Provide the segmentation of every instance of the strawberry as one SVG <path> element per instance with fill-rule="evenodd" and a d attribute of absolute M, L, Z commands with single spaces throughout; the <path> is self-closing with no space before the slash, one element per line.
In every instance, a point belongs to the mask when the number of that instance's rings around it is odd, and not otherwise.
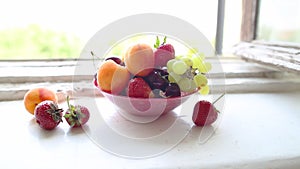
<path fill-rule="evenodd" d="M 63 109 L 59 109 L 57 104 L 55 102 L 48 100 L 42 102 L 37 105 L 34 111 L 34 113 L 36 120 L 40 127 L 47 130 L 51 130 L 55 128 L 61 121 L 62 123 L 62 115 Z"/>
<path fill-rule="evenodd" d="M 64 116 L 64 117 L 67 122 L 72 128 L 79 127 L 87 123 L 89 119 L 90 115 L 88 108 L 87 108 L 84 106 L 79 105 L 75 105 L 75 106 L 70 104 L 69 101 L 69 97 L 67 97 L 68 110 L 66 112 Z"/>
<path fill-rule="evenodd" d="M 216 121 L 216 120 L 218 116 L 218 110 L 209 102 L 204 100 L 197 102 L 194 108 L 194 112 L 192 118 L 194 123 L 198 126 L 204 126 L 209 125 Z"/>
<path fill-rule="evenodd" d="M 145 80 L 139 77 L 137 77 L 135 78 L 130 80 L 128 86 L 128 93 L 127 93 L 129 97 L 144 98 L 154 97 L 154 95 L 149 85 L 144 81 Z"/>
<path fill-rule="evenodd" d="M 208 101 L 202 100 L 196 103 L 196 104 L 194 107 L 194 109 L 192 119 L 195 125 L 199 126 L 203 126 L 210 125 L 216 121 L 217 120 L 219 111 L 215 108 L 214 104 L 221 98 L 225 95 L 223 93 L 221 96 L 212 103 L 211 103 Z"/>
<path fill-rule="evenodd" d="M 165 37 L 163 42 L 161 45 L 159 39 L 157 36 L 156 43 L 154 46 L 157 50 L 154 52 L 155 64 L 156 67 L 162 67 L 166 66 L 167 62 L 170 60 L 175 58 L 175 52 L 174 47 L 170 44 L 166 44 L 166 37 Z"/>

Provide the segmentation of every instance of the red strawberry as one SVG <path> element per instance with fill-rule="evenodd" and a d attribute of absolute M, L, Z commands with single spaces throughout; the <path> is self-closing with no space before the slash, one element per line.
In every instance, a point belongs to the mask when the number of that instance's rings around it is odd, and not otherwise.
<path fill-rule="evenodd" d="M 64 116 L 64 117 L 69 125 L 74 128 L 77 127 L 79 127 L 87 123 L 89 119 L 90 115 L 88 108 L 87 108 L 84 106 L 79 105 L 75 105 L 75 106 L 70 104 L 69 101 L 69 97 L 67 97 L 68 110 L 66 112 Z"/>
<path fill-rule="evenodd" d="M 202 100 L 197 103 L 196 104 L 194 108 L 194 112 L 192 118 L 193 122 L 198 126 L 204 126 L 209 125 L 216 121 L 216 120 L 218 116 L 218 111 L 214 106 L 214 105 L 207 101 Z"/>
<path fill-rule="evenodd" d="M 42 102 L 37 105 L 34 111 L 34 113 L 36 120 L 40 127 L 47 130 L 51 130 L 55 128 L 61 121 L 62 123 L 62 114 L 63 110 L 58 108 L 58 106 L 55 102 L 47 100 Z"/>
<path fill-rule="evenodd" d="M 160 46 L 159 43 L 159 39 L 157 36 L 156 42 L 157 43 L 153 46 L 158 49 L 154 52 L 155 64 L 156 67 L 162 67 L 166 66 L 167 62 L 170 60 L 175 58 L 175 52 L 174 47 L 170 44 L 166 44 L 166 38 L 165 36 L 164 41 Z"/>
<path fill-rule="evenodd" d="M 128 86 L 128 95 L 129 97 L 144 98 L 154 97 L 154 94 L 153 94 L 151 89 L 149 85 L 141 78 L 140 77 L 136 77 L 136 78 L 130 80 Z"/>
<path fill-rule="evenodd" d="M 212 103 L 209 102 L 204 100 L 197 102 L 195 106 L 194 105 L 194 110 L 193 114 L 192 119 L 195 124 L 195 125 L 200 126 L 204 126 L 209 125 L 213 123 L 217 120 L 219 111 L 215 108 L 214 104 L 226 94 L 224 93 Z"/>

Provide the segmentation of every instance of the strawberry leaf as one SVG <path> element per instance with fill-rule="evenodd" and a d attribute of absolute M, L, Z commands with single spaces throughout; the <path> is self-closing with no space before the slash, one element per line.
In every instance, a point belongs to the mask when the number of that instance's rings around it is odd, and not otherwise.
<path fill-rule="evenodd" d="M 50 109 L 46 111 L 48 112 L 46 113 L 49 113 L 54 121 L 56 122 L 61 121 L 62 123 L 62 117 L 61 113 L 63 112 L 63 109 L 59 109 L 57 104 L 54 103 L 49 105 L 50 107 Z"/>
<path fill-rule="evenodd" d="M 72 116 L 70 113 L 67 113 L 63 116 L 68 119 L 69 118 Z"/>
<path fill-rule="evenodd" d="M 154 45 L 154 49 L 155 47 L 157 49 L 160 45 L 160 41 L 158 36 L 156 36 L 156 41 Z"/>
<path fill-rule="evenodd" d="M 162 45 L 166 44 L 166 41 L 167 37 L 165 35 Z"/>

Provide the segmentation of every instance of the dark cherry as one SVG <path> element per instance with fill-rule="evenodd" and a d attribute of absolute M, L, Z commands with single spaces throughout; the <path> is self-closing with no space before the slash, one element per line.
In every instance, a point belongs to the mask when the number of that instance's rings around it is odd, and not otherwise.
<path fill-rule="evenodd" d="M 166 87 L 165 96 L 168 97 L 176 97 L 181 96 L 180 88 L 179 88 L 178 84 L 174 83 L 170 83 L 169 86 Z"/>
<path fill-rule="evenodd" d="M 167 72 L 167 68 L 157 69 L 159 68 L 154 68 L 153 72 L 157 72 L 158 73 L 162 76 L 167 76 L 170 74 Z"/>
<path fill-rule="evenodd" d="M 145 78 L 145 79 L 151 88 L 152 90 L 157 89 L 164 91 L 165 91 L 165 90 L 168 85 L 168 81 L 164 78 L 158 73 L 154 71 L 152 72 L 146 77 Z"/>
<path fill-rule="evenodd" d="M 105 61 L 110 60 L 112 60 L 116 63 L 120 65 L 124 65 L 124 64 L 120 58 L 116 57 L 108 57 L 110 58 L 106 58 Z"/>
<path fill-rule="evenodd" d="M 94 77 L 93 82 L 95 87 L 98 87 L 97 74 L 96 72 L 94 75 Z"/>

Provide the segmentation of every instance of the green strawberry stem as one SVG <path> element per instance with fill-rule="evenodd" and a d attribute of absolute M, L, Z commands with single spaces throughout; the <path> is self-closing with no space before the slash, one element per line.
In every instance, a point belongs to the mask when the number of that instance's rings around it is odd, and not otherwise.
<path fill-rule="evenodd" d="M 221 96 L 220 96 L 212 103 L 213 105 L 221 99 L 225 94 L 224 92 Z"/>
<path fill-rule="evenodd" d="M 166 44 L 166 42 L 167 36 L 164 37 L 163 42 L 164 43 L 160 44 L 160 41 L 158 36 L 156 36 L 156 41 L 154 45 L 154 49 L 155 47 L 156 49 L 165 44 Z"/>
<path fill-rule="evenodd" d="M 154 45 L 154 49 L 155 47 L 157 49 L 160 45 L 160 41 L 158 36 L 156 36 L 156 41 Z"/>
<path fill-rule="evenodd" d="M 69 123 L 71 127 L 75 126 L 76 124 L 77 123 L 81 123 L 81 119 L 86 117 L 86 115 L 85 114 L 81 112 L 81 107 L 79 106 L 75 106 L 70 104 L 70 99 L 68 95 L 67 98 L 67 103 L 69 111 L 69 113 L 64 115 L 65 119 L 66 117 L 70 123 Z"/>
<path fill-rule="evenodd" d="M 75 106 L 71 105 L 70 102 L 70 98 L 71 97 L 67 96 L 67 103 L 69 110 L 70 115 L 72 116 L 76 116 L 75 112 L 74 114 L 75 110 Z"/>
<path fill-rule="evenodd" d="M 162 44 L 160 45 L 164 45 L 166 42 L 167 37 L 165 36 Z"/>
<path fill-rule="evenodd" d="M 70 99 L 68 95 L 67 97 L 67 103 L 69 110 L 71 108 L 70 103 L 69 104 Z"/>

